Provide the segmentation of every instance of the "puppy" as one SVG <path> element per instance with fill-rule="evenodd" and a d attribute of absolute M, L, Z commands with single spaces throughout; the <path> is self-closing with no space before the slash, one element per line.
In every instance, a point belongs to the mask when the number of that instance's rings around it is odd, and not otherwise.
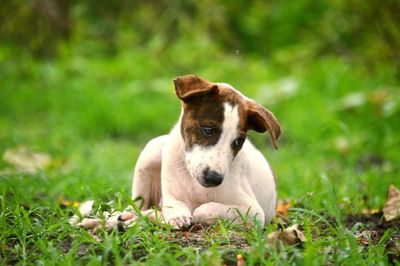
<path fill-rule="evenodd" d="M 155 138 L 148 143 L 138 158 L 134 172 L 132 191 L 132 199 L 140 197 L 144 200 L 140 210 L 154 218 L 153 207 L 160 208 L 164 221 L 178 229 L 187 227 L 194 223 L 211 224 L 222 218 L 241 223 L 239 216 L 247 214 L 262 224 L 269 223 L 275 213 L 277 195 L 274 176 L 267 161 L 246 137 L 247 130 L 252 130 L 262 133 L 268 131 L 273 147 L 278 148 L 276 143 L 281 131 L 280 125 L 273 114 L 226 83 L 214 83 L 193 75 L 186 75 L 174 79 L 175 91 L 182 104 L 182 111 L 178 121 L 169 134 Z M 114 214 L 107 222 L 108 227 L 113 227 L 118 221 L 128 224 L 136 220 L 138 215 L 131 211 L 126 211 L 117 218 Z"/>

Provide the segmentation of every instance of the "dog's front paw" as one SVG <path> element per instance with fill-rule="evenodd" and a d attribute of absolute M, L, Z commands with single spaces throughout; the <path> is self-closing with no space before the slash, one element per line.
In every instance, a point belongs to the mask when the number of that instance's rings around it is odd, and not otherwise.
<path fill-rule="evenodd" d="M 175 200 L 171 200 L 170 202 L 166 203 L 165 204 L 162 209 L 162 213 L 163 219 L 167 224 L 171 225 L 176 229 L 184 229 L 189 228 L 192 224 L 192 213 L 185 203 Z"/>
<path fill-rule="evenodd" d="M 210 203 L 203 204 L 194 210 L 193 215 L 193 220 L 195 223 L 208 224 L 206 225 L 215 224 L 217 221 L 219 217 L 220 219 L 221 213 L 221 204 L 213 202 L 208 202 Z"/>
<path fill-rule="evenodd" d="M 192 217 L 190 216 L 180 215 L 171 218 L 167 220 L 167 223 L 173 226 L 175 230 L 176 229 L 185 229 L 189 228 L 192 224 Z"/>

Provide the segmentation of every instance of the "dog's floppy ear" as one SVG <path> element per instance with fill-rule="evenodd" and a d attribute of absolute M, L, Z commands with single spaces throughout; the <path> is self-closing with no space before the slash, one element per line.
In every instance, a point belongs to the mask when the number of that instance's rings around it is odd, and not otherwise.
<path fill-rule="evenodd" d="M 177 77 L 172 81 L 174 82 L 176 95 L 183 101 L 187 101 L 194 96 L 200 95 L 213 92 L 216 93 L 218 92 L 218 85 L 214 84 L 209 81 L 194 75 L 187 75 L 183 76 Z"/>
<path fill-rule="evenodd" d="M 277 144 L 277 140 L 281 133 L 281 128 L 279 123 L 273 113 L 266 109 L 260 105 L 253 101 L 249 101 L 247 108 L 247 119 L 248 129 L 251 129 L 261 133 L 268 131 L 271 139 L 272 144 L 276 149 L 278 148 Z"/>

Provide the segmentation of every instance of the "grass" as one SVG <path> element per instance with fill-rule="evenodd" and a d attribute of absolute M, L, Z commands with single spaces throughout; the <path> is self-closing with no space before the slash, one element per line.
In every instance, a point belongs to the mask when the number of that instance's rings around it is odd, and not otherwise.
<path fill-rule="evenodd" d="M 0 263 L 5 264 L 118 264 L 142 263 L 149 265 L 185 264 L 194 265 L 207 265 L 236 264 L 236 254 L 242 254 L 246 264 L 289 265 L 295 264 L 314 265 L 326 264 L 369 265 L 386 264 L 390 263 L 388 243 L 399 235 L 399 227 L 386 228 L 378 237 L 360 237 L 359 233 L 371 227 L 369 223 L 349 223 L 347 216 L 360 213 L 365 209 L 380 209 L 384 204 L 389 183 L 400 187 L 399 174 L 400 114 L 399 84 L 389 70 L 371 74 L 361 67 L 354 67 L 336 58 L 322 58 L 311 63 L 297 62 L 292 65 L 278 64 L 236 55 L 217 54 L 215 58 L 185 57 L 180 60 L 168 55 L 156 61 L 147 59 L 151 56 L 126 53 L 113 58 L 80 57 L 68 56 L 52 62 L 37 62 L 28 58 L 17 63 L 2 53 L 0 101 L 0 154 L 17 147 L 24 147 L 32 152 L 46 153 L 50 158 L 50 163 L 44 168 L 32 173 L 23 173 L 5 160 L 0 160 L 0 190 L 1 196 L 0 233 Z M 150 223 L 144 219 L 125 232 L 99 232 L 103 241 L 97 242 L 87 231 L 69 226 L 68 220 L 74 210 L 72 206 L 62 207 L 64 199 L 73 202 L 94 199 L 104 202 L 115 200 L 114 205 L 122 208 L 128 204 L 124 196 L 130 194 L 131 174 L 138 154 L 147 141 L 158 135 L 167 133 L 177 119 L 180 109 L 179 103 L 174 94 L 171 80 L 175 75 L 195 73 L 214 81 L 228 82 L 273 111 L 281 122 L 284 132 L 276 152 L 271 148 L 266 135 L 249 134 L 253 141 L 263 152 L 277 174 L 279 197 L 292 202 L 295 207 L 289 213 L 289 222 L 302 225 L 308 241 L 302 246 L 286 247 L 280 250 L 265 245 L 268 233 L 278 228 L 278 224 L 271 224 L 267 228 L 238 226 L 221 221 L 216 225 L 187 232 L 176 232 L 163 225 Z"/>

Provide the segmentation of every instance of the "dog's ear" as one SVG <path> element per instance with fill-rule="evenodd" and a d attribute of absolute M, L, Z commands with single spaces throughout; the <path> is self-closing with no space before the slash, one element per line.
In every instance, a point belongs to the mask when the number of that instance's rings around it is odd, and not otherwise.
<path fill-rule="evenodd" d="M 266 130 L 269 133 L 273 147 L 277 149 L 277 141 L 281 133 L 281 128 L 279 123 L 274 114 L 260 105 L 253 101 L 248 101 L 247 108 L 247 119 L 248 129 L 251 129 L 257 132 L 264 133 Z"/>
<path fill-rule="evenodd" d="M 184 76 L 177 77 L 172 81 L 174 82 L 176 95 L 183 101 L 189 101 L 192 97 L 209 93 L 218 93 L 218 85 L 214 84 L 209 81 L 194 75 L 186 75 Z"/>

